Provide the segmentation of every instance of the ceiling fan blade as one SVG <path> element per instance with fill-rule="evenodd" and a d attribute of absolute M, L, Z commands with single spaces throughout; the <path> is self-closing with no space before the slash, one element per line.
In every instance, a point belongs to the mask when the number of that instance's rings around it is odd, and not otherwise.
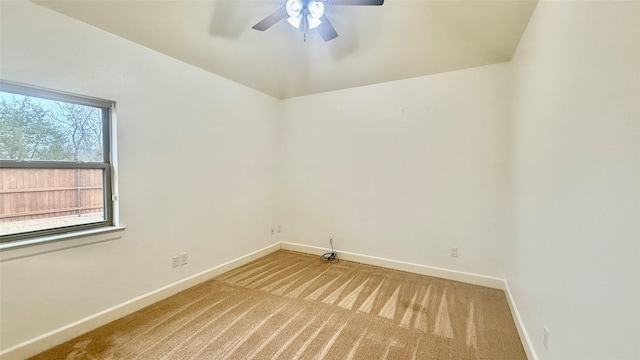
<path fill-rule="evenodd" d="M 333 0 L 328 3 L 331 6 L 379 6 L 383 5 L 384 1 L 385 0 Z"/>
<path fill-rule="evenodd" d="M 331 23 L 326 16 L 322 16 L 321 19 L 321 23 L 317 28 L 318 31 L 325 42 L 327 42 L 337 37 L 338 35 Z"/>
<path fill-rule="evenodd" d="M 266 30 L 281 20 L 288 16 L 285 6 L 283 6 L 262 20 L 252 27 L 253 29 L 261 31 L 265 31 Z"/>

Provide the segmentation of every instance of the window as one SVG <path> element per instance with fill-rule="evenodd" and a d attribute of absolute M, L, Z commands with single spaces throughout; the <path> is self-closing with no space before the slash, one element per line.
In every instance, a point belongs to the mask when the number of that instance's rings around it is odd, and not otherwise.
<path fill-rule="evenodd" d="M 111 111 L 115 102 L 81 96 L 4 81 L 0 81 L 0 239 L 1 243 L 104 227 L 113 225 L 110 147 Z"/>

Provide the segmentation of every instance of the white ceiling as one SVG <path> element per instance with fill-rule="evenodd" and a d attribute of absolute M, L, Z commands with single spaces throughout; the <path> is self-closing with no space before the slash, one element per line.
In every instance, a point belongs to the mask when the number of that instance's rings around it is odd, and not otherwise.
<path fill-rule="evenodd" d="M 211 72 L 278 98 L 285 98 L 414 77 L 508 61 L 512 57 L 537 1 L 485 1 L 481 0 L 465 1 L 387 0 L 383 6 L 327 6 L 326 14 L 340 36 L 326 44 L 313 29 L 304 43 L 302 33 L 283 20 L 264 32 L 251 29 L 253 25 L 283 5 L 285 0 L 267 1 L 237 0 L 162 1 L 42 0 L 37 3 Z"/>

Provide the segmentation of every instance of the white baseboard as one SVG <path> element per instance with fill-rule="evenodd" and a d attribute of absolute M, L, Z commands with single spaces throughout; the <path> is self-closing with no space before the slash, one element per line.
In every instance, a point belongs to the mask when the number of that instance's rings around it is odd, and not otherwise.
<path fill-rule="evenodd" d="M 505 293 L 513 318 L 515 324 L 524 348 L 526 355 L 529 360 L 539 360 L 537 354 L 519 313 L 514 299 L 508 285 L 508 281 L 504 280 L 504 289 Z"/>
<path fill-rule="evenodd" d="M 0 352 L 0 360 L 17 360 L 24 359 L 39 353 L 143 308 L 184 290 L 280 249 L 319 255 L 329 250 L 324 248 L 285 242 L 280 242 L 232 260 L 133 299 L 63 327 L 44 334 L 19 344 Z M 482 275 L 404 262 L 371 256 L 339 251 L 340 259 L 430 276 L 504 290 L 527 356 L 531 360 L 538 360 L 537 355 L 522 321 L 507 283 L 504 279 Z"/>
<path fill-rule="evenodd" d="M 44 334 L 9 348 L 0 353 L 0 360 L 19 360 L 27 358 L 53 347 L 136 311 L 210 279 L 216 276 L 264 256 L 281 248 L 281 244 L 277 243 L 219 265 L 166 286 L 100 312 L 63 327 Z"/>
<path fill-rule="evenodd" d="M 403 271 L 457 281 L 493 288 L 504 290 L 504 280 L 500 278 L 453 270 L 393 260 L 341 251 L 338 251 L 339 258 L 344 260 L 351 261 Z M 321 254 L 331 250 L 328 249 L 287 242 L 282 242 L 282 249 L 312 254 Z"/>

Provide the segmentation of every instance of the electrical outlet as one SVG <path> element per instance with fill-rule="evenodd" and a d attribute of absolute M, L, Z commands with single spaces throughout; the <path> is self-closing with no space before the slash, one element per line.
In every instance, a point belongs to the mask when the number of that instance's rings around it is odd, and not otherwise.
<path fill-rule="evenodd" d="M 458 247 L 450 247 L 450 257 L 458 257 Z"/>
<path fill-rule="evenodd" d="M 550 334 L 548 329 L 545 325 L 543 328 L 543 345 L 545 350 L 548 350 L 549 344 L 549 340 Z"/>
<path fill-rule="evenodd" d="M 179 266 L 180 266 L 180 257 L 178 256 L 172 258 L 172 267 L 175 268 Z"/>
<path fill-rule="evenodd" d="M 186 265 L 188 262 L 188 257 L 186 251 L 185 253 L 181 253 L 179 257 L 180 261 L 180 266 Z"/>
<path fill-rule="evenodd" d="M 271 235 L 274 235 L 275 233 L 275 228 L 271 228 Z"/>
<path fill-rule="evenodd" d="M 278 233 L 281 233 L 282 231 L 282 227 L 280 224 L 277 229 L 278 229 Z"/>

